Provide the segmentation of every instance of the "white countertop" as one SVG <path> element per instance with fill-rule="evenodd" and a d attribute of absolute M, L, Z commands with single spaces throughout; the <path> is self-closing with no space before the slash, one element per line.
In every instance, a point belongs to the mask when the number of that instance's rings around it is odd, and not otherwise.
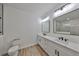
<path fill-rule="evenodd" d="M 77 43 L 72 42 L 68 42 L 68 44 L 66 44 L 62 43 L 56 40 L 59 38 L 54 37 L 41 34 L 37 34 L 40 36 L 47 39 L 52 41 L 63 46 L 73 50 L 77 52 L 79 52 L 79 44 Z"/>

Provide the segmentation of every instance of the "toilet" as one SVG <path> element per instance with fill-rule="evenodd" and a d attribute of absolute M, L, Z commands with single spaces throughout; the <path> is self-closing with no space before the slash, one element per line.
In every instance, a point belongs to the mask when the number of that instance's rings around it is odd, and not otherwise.
<path fill-rule="evenodd" d="M 18 41 L 16 40 L 14 40 L 10 42 L 11 44 L 11 46 L 8 50 L 8 55 L 11 56 L 17 56 L 20 48 L 19 45 L 20 44 L 14 44 Z"/>
<path fill-rule="evenodd" d="M 8 54 L 10 56 L 17 56 L 19 51 L 19 46 L 17 45 L 15 46 L 14 46 L 10 48 L 9 47 Z"/>

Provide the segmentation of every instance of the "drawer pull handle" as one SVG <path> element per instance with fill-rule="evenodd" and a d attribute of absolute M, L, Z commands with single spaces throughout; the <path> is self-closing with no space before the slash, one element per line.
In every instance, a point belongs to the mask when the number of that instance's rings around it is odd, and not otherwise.
<path fill-rule="evenodd" d="M 57 54 L 58 54 L 59 57 L 59 50 Z"/>

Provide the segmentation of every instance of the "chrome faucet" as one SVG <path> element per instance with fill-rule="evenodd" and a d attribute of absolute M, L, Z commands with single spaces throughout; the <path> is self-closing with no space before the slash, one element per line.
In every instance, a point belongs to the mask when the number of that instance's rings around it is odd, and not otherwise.
<path fill-rule="evenodd" d="M 57 37 L 60 39 L 58 40 L 63 40 L 65 38 L 61 37 Z"/>
<path fill-rule="evenodd" d="M 58 39 L 66 42 L 69 40 L 63 37 L 58 37 Z"/>

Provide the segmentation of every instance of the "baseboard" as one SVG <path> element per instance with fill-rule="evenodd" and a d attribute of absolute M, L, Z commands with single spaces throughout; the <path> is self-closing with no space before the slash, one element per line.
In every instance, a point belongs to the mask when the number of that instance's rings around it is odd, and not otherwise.
<path fill-rule="evenodd" d="M 37 45 L 37 43 L 34 43 L 27 45 L 20 48 L 21 49 L 29 47 L 35 45 Z"/>

